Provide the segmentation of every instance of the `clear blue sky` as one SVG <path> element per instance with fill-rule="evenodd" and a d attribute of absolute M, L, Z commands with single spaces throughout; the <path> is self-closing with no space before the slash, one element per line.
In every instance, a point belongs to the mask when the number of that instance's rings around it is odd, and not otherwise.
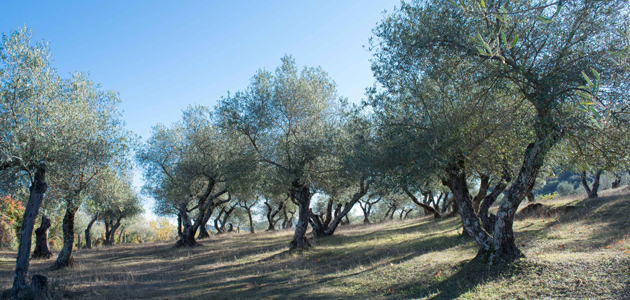
<path fill-rule="evenodd" d="M 120 92 L 127 128 L 145 139 L 150 135 L 151 127 L 158 123 L 170 124 L 181 119 L 181 110 L 190 104 L 201 104 L 213 107 L 218 99 L 227 93 L 245 89 L 257 69 L 264 68 L 274 71 L 285 53 L 293 56 L 299 66 L 321 66 L 337 83 L 339 94 L 356 103 L 364 97 L 365 88 L 374 84 L 369 61 L 371 55 L 367 48 L 372 29 L 383 17 L 383 12 L 399 5 L 399 0 L 367 1 L 363 0 L 311 1 L 304 0 L 286 1 L 27 1 L 0 0 L 0 32 L 7 33 L 19 27 L 26 26 L 34 32 L 34 39 L 49 41 L 54 64 L 62 76 L 78 71 L 89 72 L 92 80 L 101 84 L 104 89 Z M 152 209 L 149 201 L 147 210 Z"/>

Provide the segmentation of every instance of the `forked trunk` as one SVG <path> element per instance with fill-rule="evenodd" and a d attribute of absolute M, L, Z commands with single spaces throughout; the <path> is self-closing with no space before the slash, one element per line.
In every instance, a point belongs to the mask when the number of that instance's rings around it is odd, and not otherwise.
<path fill-rule="evenodd" d="M 73 265 L 74 261 L 72 256 L 72 252 L 74 244 L 74 221 L 76 212 L 78 209 L 78 207 L 74 209 L 72 201 L 70 201 L 64 217 L 62 225 L 63 237 L 63 244 L 62 249 L 58 255 L 57 259 L 52 269 L 59 269 L 67 267 Z"/>
<path fill-rule="evenodd" d="M 447 171 L 450 178 L 450 184 L 449 186 L 452 192 L 454 203 L 457 204 L 458 210 L 461 217 L 464 229 L 477 243 L 480 249 L 480 254 L 484 255 L 492 250 L 492 238 L 483 228 L 480 220 L 475 213 L 472 203 L 472 198 L 469 193 L 463 166 L 463 161 L 460 160 L 451 165 Z"/>
<path fill-rule="evenodd" d="M 195 239 L 193 225 L 188 215 L 186 207 L 186 203 L 182 203 L 179 208 L 180 214 L 182 217 L 183 229 L 182 234 L 180 238 L 176 243 L 175 247 L 187 247 L 196 246 L 197 244 Z"/>
<path fill-rule="evenodd" d="M 477 194 L 473 199 L 473 208 L 475 213 L 478 213 L 481 202 L 486 195 L 489 188 L 489 181 L 490 177 L 488 175 L 482 174 L 480 176 L 480 185 L 479 190 Z"/>
<path fill-rule="evenodd" d="M 121 229 L 120 234 L 119 232 L 119 236 L 118 243 L 121 244 L 123 240 L 122 239 L 123 234 L 124 234 L 125 229 L 124 225 Z"/>
<path fill-rule="evenodd" d="M 600 184 L 600 175 L 601 177 L 602 170 L 597 170 L 595 174 L 594 175 L 593 181 L 592 188 L 590 188 L 586 179 L 586 172 L 584 171 L 582 172 L 581 177 L 581 182 L 584 188 L 587 193 L 589 199 L 599 198 L 598 197 L 598 191 Z"/>
<path fill-rule="evenodd" d="M 41 224 L 39 228 L 35 230 L 36 236 L 36 245 L 32 257 L 34 259 L 48 259 L 52 257 L 52 254 L 49 249 L 48 242 L 48 238 L 49 230 L 51 226 L 51 222 L 50 218 L 45 215 L 42 215 L 42 219 Z"/>
<path fill-rule="evenodd" d="M 434 219 L 438 219 L 442 217 L 441 216 L 439 212 L 429 205 L 426 204 L 421 202 L 417 199 L 414 194 L 410 192 L 410 190 L 405 187 L 403 190 L 410 198 L 415 204 L 421 207 L 426 211 L 430 212 L 434 217 Z"/>
<path fill-rule="evenodd" d="M 504 197 L 500 204 L 494 230 L 494 248 L 496 263 L 501 264 L 510 262 L 524 256 L 516 245 L 513 230 L 513 220 L 520 203 L 533 188 L 538 172 L 543 165 L 546 156 L 552 147 L 562 135 L 564 131 L 558 130 L 547 132 L 547 134 L 540 134 L 534 143 L 529 144 L 525 152 L 523 163 L 516 180 L 506 192 Z"/>
<path fill-rule="evenodd" d="M 499 195 L 504 191 L 508 183 L 512 179 L 507 170 L 506 170 L 503 175 L 501 179 L 494 188 L 492 192 L 484 197 L 481 204 L 479 209 L 478 216 L 482 223 L 484 229 L 489 233 L 493 233 L 496 219 L 495 215 L 489 213 L 489 209 L 496 200 Z"/>
<path fill-rule="evenodd" d="M 91 249 L 91 228 L 95 222 L 98 218 L 99 213 L 97 212 L 94 216 L 90 221 L 86 229 L 85 230 L 85 238 L 86 244 L 85 248 L 90 249 Z"/>
<path fill-rule="evenodd" d="M 621 183 L 621 179 L 622 179 L 619 173 L 616 173 L 615 176 L 615 180 L 612 182 L 611 187 L 612 188 L 614 189 L 620 187 Z"/>
<path fill-rule="evenodd" d="M 11 294 L 16 295 L 21 290 L 27 286 L 28 271 L 29 265 L 29 259 L 31 248 L 31 240 L 35 221 L 45 193 L 48 187 L 45 178 L 46 166 L 43 164 L 39 164 L 36 169 L 33 182 L 30 188 L 30 192 L 29 199 L 26 205 L 21 225 L 15 272 L 13 284 L 11 290 Z"/>
<path fill-rule="evenodd" d="M 311 245 L 306 235 L 307 228 L 309 223 L 309 213 L 310 199 L 311 197 L 309 188 L 295 180 L 292 185 L 291 196 L 298 204 L 299 211 L 298 212 L 298 220 L 295 231 L 294 237 L 289 246 L 289 250 L 301 250 L 308 249 Z"/>

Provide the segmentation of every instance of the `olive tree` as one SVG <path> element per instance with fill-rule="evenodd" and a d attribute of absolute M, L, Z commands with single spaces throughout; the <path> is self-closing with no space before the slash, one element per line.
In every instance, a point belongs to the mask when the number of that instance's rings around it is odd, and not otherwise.
<path fill-rule="evenodd" d="M 553 146 L 562 139 L 597 126 L 600 116 L 614 116 L 613 110 L 624 106 L 628 80 L 625 68 L 614 63 L 607 55 L 607 51 L 620 50 L 624 40 L 614 32 L 623 24 L 624 16 L 617 12 L 629 10 L 626 1 L 549 2 L 545 1 L 463 1 L 461 5 L 444 1 L 426 2 L 414 1 L 401 7 L 382 21 L 374 31 L 376 39 L 372 45 L 375 52 L 373 68 L 378 81 L 398 100 L 409 98 L 435 106 L 456 104 L 472 106 L 460 111 L 468 114 L 440 115 L 409 109 L 401 118 L 430 119 L 433 124 L 441 118 L 448 119 L 451 125 L 442 123 L 437 135 L 449 137 L 436 145 L 430 137 L 419 147 L 423 149 L 441 148 L 442 155 L 433 158 L 439 162 L 459 207 L 464 226 L 480 247 L 479 257 L 498 263 L 509 262 L 522 256 L 515 242 L 512 226 L 515 213 L 523 198 L 530 193 L 538 173 Z M 514 126 L 505 116 L 532 121 L 525 123 L 527 130 L 519 135 L 521 141 L 529 142 L 522 150 L 522 163 L 510 186 L 506 190 L 498 211 L 493 236 L 487 232 L 474 212 L 466 180 L 476 163 L 470 160 L 476 147 L 485 145 Z M 436 70 L 440 70 L 452 80 L 427 81 L 432 77 L 440 76 Z M 441 93 L 426 97 L 425 91 L 439 89 Z M 452 93 L 455 86 L 466 89 L 470 92 Z M 554 10 L 552 19 L 546 14 L 547 10 Z M 424 83 L 422 88 L 410 88 Z"/>
<path fill-rule="evenodd" d="M 72 251 L 75 237 L 74 228 L 76 214 L 98 174 L 109 166 L 118 165 L 122 168 L 128 168 L 125 162 L 132 136 L 124 129 L 119 113 L 116 108 L 120 101 L 114 92 L 100 90 L 96 84 L 89 80 L 85 74 L 77 73 L 69 80 L 65 82 L 62 96 L 66 97 L 69 105 L 65 113 L 75 116 L 75 122 L 80 122 L 81 126 L 74 132 L 78 137 L 79 142 L 70 147 L 70 151 L 64 155 L 59 155 L 50 168 L 50 184 L 56 199 L 60 199 L 64 202 L 65 210 L 62 227 L 63 231 L 63 246 L 55 263 L 55 268 L 63 268 L 73 264 Z"/>
<path fill-rule="evenodd" d="M 335 82 L 320 68 L 304 68 L 300 73 L 293 58 L 286 56 L 282 58 L 282 64 L 274 73 L 260 69 L 251 80 L 249 87 L 245 90 L 221 99 L 217 109 L 225 129 L 240 133 L 248 139 L 256 154 L 259 161 L 273 167 L 278 179 L 282 182 L 290 196 L 299 205 L 298 222 L 289 249 L 303 249 L 310 246 L 306 233 L 313 181 L 326 170 L 326 163 L 329 156 L 328 145 L 326 144 L 328 131 L 337 117 L 336 111 L 337 103 Z"/>

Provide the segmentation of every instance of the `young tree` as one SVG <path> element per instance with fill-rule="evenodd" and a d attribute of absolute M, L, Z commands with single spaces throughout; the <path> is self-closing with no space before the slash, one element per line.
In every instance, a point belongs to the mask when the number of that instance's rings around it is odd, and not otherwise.
<path fill-rule="evenodd" d="M 289 248 L 301 250 L 310 246 L 306 233 L 308 222 L 308 214 L 312 192 L 312 182 L 321 174 L 326 171 L 326 159 L 329 152 L 326 143 L 328 130 L 337 116 L 336 111 L 337 103 L 335 84 L 321 68 L 304 68 L 300 73 L 292 57 L 286 56 L 282 59 L 282 65 L 273 73 L 260 69 L 253 78 L 247 90 L 223 98 L 217 108 L 223 128 L 238 132 L 247 138 L 260 161 L 273 167 L 277 178 L 284 185 L 292 200 L 298 203 L 299 208 L 298 219 L 294 236 Z"/>

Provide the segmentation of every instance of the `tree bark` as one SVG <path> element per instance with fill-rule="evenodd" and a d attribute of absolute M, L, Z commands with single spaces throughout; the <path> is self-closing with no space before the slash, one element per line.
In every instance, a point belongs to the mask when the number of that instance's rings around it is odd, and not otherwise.
<path fill-rule="evenodd" d="M 530 191 L 531 192 L 528 192 L 526 196 L 528 200 L 529 203 L 533 203 L 535 202 L 535 198 L 534 194 Z"/>
<path fill-rule="evenodd" d="M 86 243 L 85 248 L 87 249 L 91 249 L 91 229 L 93 225 L 98 218 L 99 213 L 97 212 L 93 217 L 88 224 L 87 228 L 85 230 L 85 239 Z"/>
<path fill-rule="evenodd" d="M 36 236 L 36 245 L 32 255 L 32 259 L 48 259 L 52 257 L 52 253 L 49 249 L 48 242 L 48 238 L 49 230 L 51 226 L 51 222 L 50 218 L 45 215 L 42 215 L 42 219 L 41 224 L 39 228 L 35 230 Z"/>
<path fill-rule="evenodd" d="M 343 206 L 343 210 L 339 211 L 341 206 L 338 206 L 335 212 L 334 218 L 332 221 L 324 222 L 325 223 L 320 222 L 319 217 L 315 215 L 309 209 L 309 221 L 313 229 L 314 236 L 317 238 L 333 235 L 336 229 L 340 224 L 345 216 L 346 220 L 348 215 L 348 214 L 356 203 L 367 193 L 369 187 L 369 183 L 367 184 L 361 180 L 359 190 L 353 196 L 350 201 Z"/>
<path fill-rule="evenodd" d="M 124 233 L 125 228 L 124 225 L 121 229 L 120 233 L 119 234 L 119 238 L 118 243 L 121 244 L 122 242 L 122 237 Z"/>
<path fill-rule="evenodd" d="M 67 207 L 66 212 L 64 217 L 62 225 L 63 237 L 63 244 L 62 249 L 58 255 L 57 259 L 52 269 L 59 269 L 71 266 L 74 264 L 74 260 L 72 256 L 72 252 L 74 245 L 74 223 L 75 215 L 79 207 L 74 208 L 74 201 L 67 201 Z"/>
<path fill-rule="evenodd" d="M 270 231 L 275 230 L 275 225 L 279 219 L 275 219 L 275 218 L 279 212 L 283 209 L 285 203 L 281 202 L 277 210 L 274 211 L 272 206 L 270 205 L 268 201 L 265 201 L 264 205 L 266 205 L 268 209 L 267 213 L 268 225 L 268 229 L 266 230 Z"/>
<path fill-rule="evenodd" d="M 198 245 L 195 239 L 195 234 L 192 223 L 188 215 L 186 207 L 186 203 L 181 203 L 179 209 L 180 214 L 182 217 L 183 229 L 182 234 L 180 238 L 176 243 L 175 247 L 190 247 Z"/>
<path fill-rule="evenodd" d="M 449 168 L 446 170 L 450 178 L 450 182 L 449 186 L 453 195 L 454 202 L 459 208 L 458 210 L 461 217 L 463 226 L 465 230 L 477 243 L 480 249 L 479 255 L 484 255 L 492 251 L 492 238 L 483 228 L 479 219 L 475 213 L 472 203 L 472 198 L 468 190 L 463 164 L 463 159 L 459 159 L 455 162 L 450 164 Z"/>
<path fill-rule="evenodd" d="M 251 210 L 251 207 L 250 207 L 246 208 L 246 209 L 248 216 L 248 218 L 250 226 L 250 233 L 254 234 L 255 232 L 253 221 Z"/>
<path fill-rule="evenodd" d="M 489 209 L 496 200 L 500 194 L 504 191 L 512 177 L 509 175 L 509 171 L 506 170 L 502 176 L 500 180 L 495 186 L 491 193 L 485 196 L 482 201 L 478 214 L 478 216 L 482 223 L 484 229 L 489 233 L 494 233 L 494 225 L 496 220 L 496 216 L 492 214 L 489 214 Z"/>
<path fill-rule="evenodd" d="M 600 184 L 600 178 L 602 171 L 601 169 L 595 172 L 593 180 L 592 188 L 589 188 L 588 183 L 586 179 L 586 172 L 584 171 L 582 172 L 581 177 L 581 182 L 584 188 L 587 193 L 589 199 L 599 198 L 598 197 L 598 191 Z"/>
<path fill-rule="evenodd" d="M 425 204 L 421 202 L 405 187 L 404 186 L 403 190 L 411 199 L 415 204 L 430 212 L 434 217 L 434 219 L 438 219 L 442 217 L 441 216 L 439 212 L 429 205 Z"/>
<path fill-rule="evenodd" d="M 494 234 L 494 247 L 496 263 L 501 264 L 508 263 L 524 256 L 515 243 L 513 228 L 513 220 L 519 205 L 524 198 L 533 188 L 538 172 L 543 165 L 546 156 L 552 147 L 560 138 L 564 131 L 560 129 L 549 129 L 544 131 L 540 128 L 536 141 L 529 144 L 525 152 L 523 163 L 516 180 L 506 192 L 497 212 Z M 539 111 L 539 120 L 537 120 L 537 127 L 550 126 L 549 124 L 554 124 L 552 120 L 548 120 L 541 115 L 544 111 Z M 539 124 L 544 121 L 546 124 Z"/>
<path fill-rule="evenodd" d="M 31 240 L 35 221 L 45 193 L 48 186 L 45 178 L 46 168 L 45 164 L 39 164 L 36 168 L 34 179 L 30 188 L 30 192 L 29 199 L 25 208 L 20 231 L 19 244 L 17 254 L 15 273 L 13 284 L 11 290 L 11 294 L 16 295 L 21 290 L 27 286 L 27 282 L 29 263 L 29 259 L 31 248 Z"/>
<path fill-rule="evenodd" d="M 480 185 L 479 190 L 477 194 L 473 199 L 473 208 L 476 215 L 479 211 L 479 209 L 481 202 L 486 195 L 489 188 L 489 181 L 490 177 L 489 176 L 484 174 L 480 174 Z"/>
<path fill-rule="evenodd" d="M 193 225 L 193 230 L 195 234 L 199 229 L 199 234 L 198 238 L 208 238 L 210 235 L 206 228 L 207 224 L 210 219 L 215 208 L 231 200 L 231 194 L 228 194 L 228 199 L 216 202 L 217 198 L 226 193 L 227 193 L 227 189 L 220 191 L 213 195 L 208 197 L 212 189 L 211 189 L 203 196 L 205 200 L 201 206 L 198 206 L 199 210 L 199 214 Z M 207 203 L 207 208 L 204 207 Z"/>
<path fill-rule="evenodd" d="M 223 215 L 223 219 L 221 223 L 221 230 L 222 232 L 226 232 L 225 225 L 226 227 L 227 221 L 228 219 L 231 214 L 235 208 L 236 206 L 236 204 L 235 204 L 228 209 L 228 211 L 227 209 Z"/>
<path fill-rule="evenodd" d="M 298 212 L 298 220 L 293 239 L 289 246 L 289 250 L 302 250 L 307 249 L 311 246 L 310 242 L 306 236 L 306 232 L 309 222 L 309 209 L 311 196 L 309 187 L 301 183 L 297 179 L 292 183 L 291 196 L 298 204 L 299 211 Z"/>
<path fill-rule="evenodd" d="M 615 180 L 612 182 L 611 187 L 613 189 L 620 187 L 621 181 L 621 177 L 619 173 L 615 173 Z"/>
<path fill-rule="evenodd" d="M 178 224 L 177 229 L 178 237 L 180 237 L 181 239 L 182 233 L 182 218 L 180 213 L 178 213 L 177 216 Z"/>

